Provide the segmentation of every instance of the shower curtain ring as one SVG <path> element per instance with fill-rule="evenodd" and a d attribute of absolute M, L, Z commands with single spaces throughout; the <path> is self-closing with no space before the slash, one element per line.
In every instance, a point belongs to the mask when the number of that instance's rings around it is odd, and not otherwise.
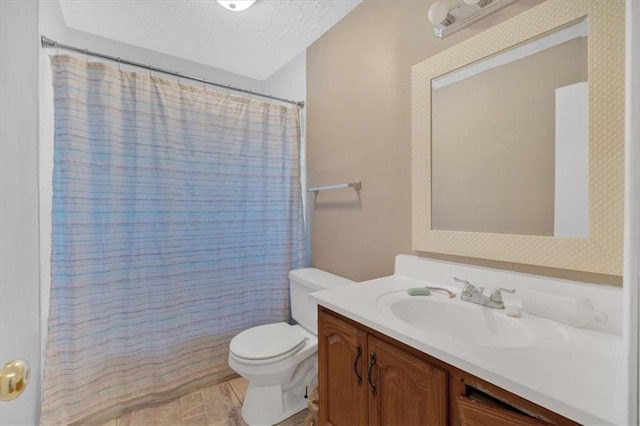
<path fill-rule="evenodd" d="M 177 78 L 177 82 L 179 86 L 180 84 L 180 75 L 179 71 L 176 71 Z"/>
<path fill-rule="evenodd" d="M 88 49 L 85 48 L 84 50 L 85 54 L 86 61 L 88 64 L 89 60 L 89 56 Z"/>

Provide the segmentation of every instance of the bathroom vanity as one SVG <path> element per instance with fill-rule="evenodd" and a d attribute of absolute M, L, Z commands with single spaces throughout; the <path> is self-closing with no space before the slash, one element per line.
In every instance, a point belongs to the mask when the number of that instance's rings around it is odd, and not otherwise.
<path fill-rule="evenodd" d="M 577 423 L 452 366 L 327 309 L 321 307 L 319 313 L 319 353 L 321 393 L 320 417 L 323 424 L 344 425 L 386 424 L 421 425 L 540 425 L 544 424 L 573 425 Z"/>
<path fill-rule="evenodd" d="M 397 256 L 395 275 L 313 294 L 313 298 L 319 303 L 319 353 L 320 418 L 322 424 L 345 425 L 386 424 L 492 425 L 587 424 L 622 424 L 625 412 L 624 389 L 624 361 L 620 324 L 621 290 L 617 288 L 592 285 L 407 256 Z M 589 296 L 598 309 L 609 314 L 609 323 L 580 329 L 523 313 L 521 318 L 507 317 L 504 310 L 487 308 L 434 292 L 429 296 L 408 296 L 406 289 L 424 286 L 444 286 L 459 294 L 461 288 L 453 280 L 454 276 L 489 287 L 515 288 L 517 293 L 503 295 L 506 306 L 520 306 L 519 294 L 526 288 L 553 288 Z"/>

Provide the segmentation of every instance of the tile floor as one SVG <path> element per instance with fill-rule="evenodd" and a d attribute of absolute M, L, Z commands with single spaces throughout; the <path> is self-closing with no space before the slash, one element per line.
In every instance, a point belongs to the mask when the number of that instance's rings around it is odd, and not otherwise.
<path fill-rule="evenodd" d="M 241 376 L 221 383 L 200 389 L 192 393 L 168 402 L 150 407 L 143 407 L 130 414 L 126 414 L 121 417 L 105 423 L 100 426 L 145 426 L 153 424 L 160 426 L 157 419 L 161 419 L 161 424 L 167 426 L 214 425 L 247 426 L 241 417 L 241 406 L 249 383 Z M 281 422 L 277 426 L 304 426 L 308 410 L 304 410 Z M 201 403 L 203 394 L 216 403 L 203 407 Z M 182 416 L 172 417 L 174 413 L 182 411 Z M 208 422 L 202 422 L 205 416 Z"/>

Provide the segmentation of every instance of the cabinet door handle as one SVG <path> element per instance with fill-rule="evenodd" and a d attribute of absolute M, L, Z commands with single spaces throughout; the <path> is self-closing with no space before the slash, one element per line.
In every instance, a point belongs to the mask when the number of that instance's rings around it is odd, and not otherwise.
<path fill-rule="evenodd" d="M 353 367 L 353 369 L 357 379 L 358 385 L 362 385 L 362 376 L 359 374 L 357 366 L 358 366 L 358 362 L 362 354 L 362 349 L 360 344 L 358 344 L 356 350 L 356 355 Z"/>
<path fill-rule="evenodd" d="M 368 371 L 368 379 L 371 392 L 373 396 L 376 396 L 377 391 L 376 387 L 373 383 L 372 378 L 372 369 L 376 362 L 376 356 L 374 352 L 373 351 L 370 355 L 370 363 Z"/>

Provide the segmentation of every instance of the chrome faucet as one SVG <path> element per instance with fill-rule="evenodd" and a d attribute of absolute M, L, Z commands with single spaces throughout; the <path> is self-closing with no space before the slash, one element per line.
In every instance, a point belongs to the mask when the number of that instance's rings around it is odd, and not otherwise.
<path fill-rule="evenodd" d="M 515 293 L 515 289 L 508 289 L 497 287 L 492 290 L 490 297 L 483 294 L 484 290 L 484 286 L 479 288 L 473 285 L 468 281 L 454 277 L 454 281 L 459 282 L 464 284 L 461 294 L 461 300 L 496 309 L 504 309 L 505 307 L 501 292 Z"/>

